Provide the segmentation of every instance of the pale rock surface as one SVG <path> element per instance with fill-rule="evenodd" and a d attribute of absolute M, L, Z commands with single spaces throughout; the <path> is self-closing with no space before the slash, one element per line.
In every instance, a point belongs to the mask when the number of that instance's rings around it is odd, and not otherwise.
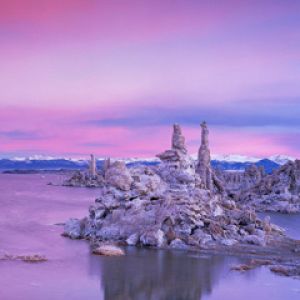
<path fill-rule="evenodd" d="M 121 256 L 125 255 L 125 254 L 124 250 L 114 245 L 101 245 L 93 250 L 93 254 L 97 255 L 110 256 Z"/>

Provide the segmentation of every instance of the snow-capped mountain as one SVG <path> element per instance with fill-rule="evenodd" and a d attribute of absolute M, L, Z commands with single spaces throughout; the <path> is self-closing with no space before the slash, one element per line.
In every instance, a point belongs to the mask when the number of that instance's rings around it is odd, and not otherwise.
<path fill-rule="evenodd" d="M 254 163 L 262 159 L 262 158 L 248 156 L 235 154 L 223 155 L 216 154 L 212 154 L 211 157 L 212 160 L 222 161 L 231 162 L 239 162 L 243 163 L 246 162 L 250 162 Z"/>
<path fill-rule="evenodd" d="M 16 157 L 8 159 L 0 159 L 0 170 L 58 170 L 62 169 L 65 170 L 86 169 L 88 166 L 88 158 L 74 158 L 58 157 L 39 155 L 35 155 L 28 157 Z M 212 157 L 212 166 L 217 169 L 228 170 L 243 170 L 252 164 L 259 166 L 263 166 L 268 173 L 272 172 L 272 170 L 287 162 L 289 160 L 295 160 L 295 158 L 284 155 L 276 155 L 265 158 L 261 158 L 236 154 L 225 155 L 213 154 Z M 143 158 L 133 157 L 135 158 L 115 158 L 111 160 L 123 160 L 128 166 L 141 165 L 155 165 L 159 163 L 159 159 L 155 157 Z M 104 158 L 97 158 L 97 167 L 102 167 Z M 195 160 L 198 155 L 192 155 Z"/>
<path fill-rule="evenodd" d="M 289 161 L 295 161 L 295 158 L 290 156 L 282 155 L 272 155 L 274 156 L 270 156 L 268 159 L 277 163 L 280 165 L 282 165 L 288 162 Z"/>

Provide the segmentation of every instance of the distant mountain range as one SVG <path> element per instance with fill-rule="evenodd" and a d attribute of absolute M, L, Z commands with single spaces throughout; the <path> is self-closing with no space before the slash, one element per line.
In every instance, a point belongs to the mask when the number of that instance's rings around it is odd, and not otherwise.
<path fill-rule="evenodd" d="M 15 170 L 83 170 L 88 168 L 88 159 L 61 158 L 38 156 L 34 156 L 26 158 L 19 157 L 8 159 L 0 159 L 0 171 Z M 294 158 L 286 156 L 279 155 L 261 159 L 261 158 L 250 157 L 239 155 L 212 155 L 212 166 L 217 169 L 239 171 L 243 170 L 253 164 L 259 166 L 263 166 L 268 173 L 272 172 L 272 170 L 277 168 L 289 160 L 294 160 Z M 129 167 L 137 165 L 154 165 L 159 164 L 159 160 L 156 158 L 132 158 L 128 159 L 123 159 Z M 103 164 L 103 159 L 97 159 L 97 165 L 100 169 Z"/>

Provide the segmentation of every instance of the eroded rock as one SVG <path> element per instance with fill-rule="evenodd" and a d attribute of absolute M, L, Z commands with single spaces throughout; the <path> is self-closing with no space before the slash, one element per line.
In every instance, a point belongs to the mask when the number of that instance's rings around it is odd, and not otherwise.
<path fill-rule="evenodd" d="M 197 164 L 193 162 L 187 151 L 182 131 L 179 125 L 174 125 L 171 144 L 171 148 L 158 155 L 161 160 L 160 165 L 151 167 L 137 166 L 128 169 L 124 162 L 106 160 L 103 171 L 103 184 L 99 191 L 99 196 L 89 210 L 89 216 L 83 220 L 70 219 L 65 226 L 65 235 L 75 238 L 86 238 L 94 241 L 123 243 L 129 245 L 138 245 L 152 247 L 190 248 L 233 247 L 237 245 L 264 247 L 268 244 L 269 238 L 282 237 L 282 232 L 268 220 L 262 221 L 257 218 L 254 210 L 242 205 L 231 198 L 224 192 L 223 183 L 219 181 L 211 167 L 207 125 L 202 123 L 202 135 Z M 255 168 L 248 171 L 255 182 L 264 180 Z"/>

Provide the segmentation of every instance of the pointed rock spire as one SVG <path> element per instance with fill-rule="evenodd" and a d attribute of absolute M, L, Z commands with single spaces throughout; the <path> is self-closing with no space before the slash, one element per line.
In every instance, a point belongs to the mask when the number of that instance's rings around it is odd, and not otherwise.
<path fill-rule="evenodd" d="M 196 172 L 199 174 L 204 188 L 207 189 L 211 190 L 213 186 L 212 176 L 211 161 L 210 156 L 209 141 L 208 137 L 209 135 L 209 131 L 206 123 L 205 121 L 201 123 L 201 144 L 198 153 L 198 158 Z"/>

